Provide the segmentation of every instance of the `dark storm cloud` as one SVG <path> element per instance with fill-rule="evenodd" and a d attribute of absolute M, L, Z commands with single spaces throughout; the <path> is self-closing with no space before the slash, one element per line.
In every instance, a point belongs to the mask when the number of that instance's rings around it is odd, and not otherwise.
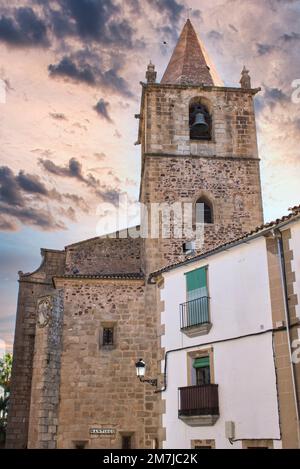
<path fill-rule="evenodd" d="M 0 202 L 0 218 L 2 214 L 7 215 L 14 218 L 27 225 L 31 225 L 39 227 L 40 229 L 50 231 L 48 230 L 67 229 L 63 222 L 55 219 L 49 210 L 38 209 L 30 207 L 26 207 L 10 206 L 5 205 Z"/>
<path fill-rule="evenodd" d="M 61 166 L 57 165 L 50 160 L 48 159 L 44 159 L 40 158 L 39 161 L 40 165 L 48 172 L 58 176 L 67 177 L 74 177 L 80 180 L 84 180 L 82 173 L 82 167 L 79 161 L 74 158 L 70 159 L 67 166 Z"/>
<path fill-rule="evenodd" d="M 95 40 L 102 40 L 106 39 L 106 25 L 111 16 L 119 11 L 119 7 L 111 0 L 58 0 L 63 13 L 74 21 L 78 35 L 83 38 L 91 38 Z"/>
<path fill-rule="evenodd" d="M 73 207 L 68 206 L 66 210 L 61 204 L 68 203 L 66 204 L 74 203 L 75 207 L 83 211 L 87 211 L 88 209 L 83 199 L 75 194 L 60 194 L 55 188 L 48 190 L 38 176 L 26 173 L 21 169 L 16 176 L 10 168 L 3 165 L 0 169 L 0 230 L 15 231 L 18 227 L 19 222 L 28 225 L 38 226 L 40 229 L 47 230 L 65 229 L 64 223 L 55 217 L 48 207 L 48 203 L 55 201 L 60 203 L 58 213 L 73 221 L 75 220 L 75 213 Z M 81 180 L 81 168 L 76 160 L 70 162 L 68 173 Z"/>
<path fill-rule="evenodd" d="M 152 6 L 161 13 L 166 13 L 170 21 L 170 22 L 175 23 L 180 19 L 180 16 L 184 9 L 184 6 L 179 3 L 175 0 L 147 0 L 150 5 Z"/>
<path fill-rule="evenodd" d="M 0 168 L 0 200 L 8 204 L 13 205 L 23 205 L 23 199 L 20 190 L 19 186 L 11 169 L 5 165 Z"/>
<path fill-rule="evenodd" d="M 84 83 L 91 86 L 99 86 L 127 97 L 132 97 L 132 94 L 125 79 L 119 75 L 120 64 L 115 61 L 113 67 L 104 72 L 96 66 L 90 64 L 86 61 L 84 61 L 84 52 L 76 53 L 79 58 L 65 56 L 57 65 L 50 64 L 48 68 L 50 76 L 54 78 L 59 77 L 71 80 L 78 83 Z"/>
<path fill-rule="evenodd" d="M 64 57 L 59 63 L 55 65 L 51 64 L 48 66 L 49 74 L 53 77 L 57 76 L 66 77 L 74 80 L 75 81 L 82 82 L 86 83 L 90 85 L 95 85 L 96 79 L 93 71 L 91 66 L 87 64 L 80 68 L 77 64 L 68 57 Z"/>
<path fill-rule="evenodd" d="M 25 192 L 31 194 L 35 194 L 47 197 L 51 196 L 51 194 L 37 176 L 28 174 L 21 170 L 16 177 L 13 172 L 10 168 L 6 166 L 2 166 L 0 169 L 0 201 L 1 201 L 10 205 L 15 205 L 24 206 L 24 198 L 22 192 Z"/>
<path fill-rule="evenodd" d="M 76 37 L 85 42 L 95 42 L 105 45 L 115 45 L 128 48 L 132 48 L 134 44 L 133 37 L 135 31 L 127 19 L 121 17 L 121 10 L 119 5 L 114 0 L 57 0 L 54 10 L 50 2 L 34 2 L 42 4 L 44 15 L 48 22 L 51 30 L 56 37 L 61 39 L 70 36 Z"/>
<path fill-rule="evenodd" d="M 94 107 L 94 108 L 98 114 L 106 120 L 111 123 L 112 121 L 111 117 L 110 117 L 108 109 L 109 107 L 109 102 L 108 102 L 101 98 Z"/>
<path fill-rule="evenodd" d="M 21 170 L 16 178 L 17 183 L 18 183 L 20 188 L 24 190 L 23 191 L 34 194 L 38 194 L 42 195 L 47 196 L 49 192 L 48 191 L 45 186 L 39 179 L 38 177 L 34 175 L 26 174 Z"/>
<path fill-rule="evenodd" d="M 47 35 L 47 29 L 43 20 L 38 17 L 32 8 L 24 7 L 14 9 L 11 16 L 2 15 L 0 18 L 0 41 L 6 42 L 7 44 L 24 47 L 27 46 L 47 46 L 49 43 Z"/>
<path fill-rule="evenodd" d="M 44 169 L 48 172 L 61 177 L 75 178 L 83 183 L 90 189 L 103 201 L 112 203 L 117 204 L 120 195 L 120 191 L 110 187 L 104 185 L 90 173 L 85 176 L 82 171 L 82 167 L 79 161 L 74 158 L 70 159 L 67 165 L 63 166 L 57 165 L 50 160 L 40 158 L 39 163 L 42 167 Z"/>
<path fill-rule="evenodd" d="M 49 1 L 31 0 L 31 4 L 35 9 L 30 7 L 12 8 L 6 8 L 5 14 L 0 19 L 0 40 L 18 46 L 45 46 L 49 44 L 48 36 L 63 39 L 69 37 L 75 37 L 85 43 L 94 42 L 104 45 L 131 48 L 137 45 L 134 39 L 135 29 L 127 19 L 123 17 L 120 5 L 114 0 L 58 0 L 54 3 Z M 39 17 L 37 13 L 36 5 L 38 5 Z M 171 3 L 175 0 L 167 0 Z"/>

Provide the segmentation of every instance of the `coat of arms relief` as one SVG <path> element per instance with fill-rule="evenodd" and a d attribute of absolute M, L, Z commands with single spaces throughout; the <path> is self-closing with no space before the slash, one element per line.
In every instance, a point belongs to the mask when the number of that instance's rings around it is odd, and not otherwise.
<path fill-rule="evenodd" d="M 44 327 L 48 324 L 50 319 L 53 306 L 52 303 L 52 297 L 50 296 L 47 296 L 40 298 L 37 303 L 37 322 L 39 327 Z"/>

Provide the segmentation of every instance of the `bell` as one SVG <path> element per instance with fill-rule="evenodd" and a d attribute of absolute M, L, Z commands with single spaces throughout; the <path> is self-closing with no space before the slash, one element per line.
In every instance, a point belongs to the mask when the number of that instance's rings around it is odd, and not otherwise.
<path fill-rule="evenodd" d="M 197 112 L 194 122 L 191 127 L 191 132 L 193 137 L 201 136 L 206 134 L 209 128 L 209 127 L 205 119 L 205 117 L 203 113 L 201 112 Z"/>

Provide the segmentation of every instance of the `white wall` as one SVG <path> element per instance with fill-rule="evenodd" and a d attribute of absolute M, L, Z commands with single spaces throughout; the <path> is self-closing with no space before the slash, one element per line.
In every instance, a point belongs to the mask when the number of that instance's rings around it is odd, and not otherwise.
<path fill-rule="evenodd" d="M 166 351 L 177 348 L 193 345 L 196 349 L 200 349 L 202 344 L 253 333 L 265 331 L 272 328 L 272 322 L 266 248 L 264 237 L 231 249 L 164 274 L 165 284 L 160 296 L 165 302 L 165 310 L 162 314 L 162 321 L 165 325 L 165 334 L 161 339 Z M 192 439 L 215 439 L 217 448 L 241 447 L 241 442 L 236 442 L 233 447 L 225 438 L 225 421 L 232 420 L 236 425 L 236 439 L 272 439 L 279 438 L 278 414 L 276 384 L 272 344 L 272 333 L 268 332 L 262 335 L 213 344 L 214 352 L 214 369 L 215 381 L 219 386 L 220 418 L 214 426 L 206 427 L 191 427 L 178 419 L 178 387 L 187 385 L 187 351 L 169 353 L 167 376 L 168 387 L 162 396 L 166 401 L 166 414 L 162 417 L 167 433 L 165 448 L 190 448 Z M 212 328 L 209 334 L 194 338 L 189 338 L 180 332 L 179 304 L 186 301 L 186 289 L 184 272 L 208 265 L 208 279 Z"/>

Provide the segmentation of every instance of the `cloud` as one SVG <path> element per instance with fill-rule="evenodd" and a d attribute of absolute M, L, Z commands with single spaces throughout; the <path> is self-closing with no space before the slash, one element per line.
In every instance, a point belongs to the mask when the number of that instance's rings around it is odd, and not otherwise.
<path fill-rule="evenodd" d="M 23 205 L 23 199 L 21 195 L 19 186 L 11 169 L 5 165 L 0 168 L 0 201 L 1 201 L 10 205 Z"/>
<path fill-rule="evenodd" d="M 24 224 L 38 227 L 43 230 L 49 230 L 66 229 L 65 223 L 57 218 L 56 214 L 61 215 L 74 222 L 75 218 L 75 210 L 69 204 L 73 203 L 76 208 L 83 211 L 88 211 L 88 208 L 83 198 L 75 194 L 64 193 L 60 193 L 54 188 L 48 189 L 37 175 L 29 174 L 22 170 L 16 175 L 13 172 L 7 165 L 0 167 L 0 230 L 11 231 L 17 230 L 20 222 Z M 70 163 L 68 170 L 68 174 L 72 175 L 78 179 L 84 179 L 81 175 L 81 168 L 74 158 Z M 59 203 L 58 207 L 53 206 L 54 202 Z M 64 208 L 64 203 L 68 203 L 68 208 Z M 49 202 L 52 202 L 52 209 L 49 208 Z"/>
<path fill-rule="evenodd" d="M 79 51 L 71 57 L 65 56 L 56 64 L 51 64 L 48 66 L 49 74 L 52 78 L 59 77 L 70 80 L 76 83 L 84 83 L 90 86 L 99 86 L 103 88 L 120 94 L 127 97 L 131 97 L 133 96 L 125 79 L 119 75 L 120 63 L 114 63 L 112 67 L 105 71 L 102 71 L 98 66 L 87 63 L 87 54 L 85 55 L 83 51 Z"/>
<path fill-rule="evenodd" d="M 300 34 L 298 33 L 293 32 L 289 34 L 287 33 L 286 33 L 279 38 L 283 40 L 283 41 L 288 43 L 292 41 L 299 41 L 300 39 Z"/>
<path fill-rule="evenodd" d="M 277 104 L 290 103 L 290 97 L 283 92 L 282 89 L 276 87 L 272 88 L 265 86 L 264 89 L 265 89 L 263 97 L 265 105 L 269 106 L 273 109 L 276 105 Z"/>
<path fill-rule="evenodd" d="M 73 61 L 68 57 L 63 57 L 61 61 L 57 65 L 50 64 L 48 67 L 49 73 L 51 77 L 59 76 L 72 79 L 78 82 L 82 82 L 86 83 L 90 85 L 96 85 L 96 79 L 93 71 L 91 67 L 87 64 L 81 68 Z"/>
<path fill-rule="evenodd" d="M 90 173 L 85 176 L 82 170 L 82 166 L 80 162 L 74 158 L 70 159 L 67 165 L 63 166 L 57 165 L 50 160 L 46 160 L 41 158 L 39 160 L 39 164 L 48 172 L 61 177 L 75 178 L 84 184 L 87 188 L 91 189 L 94 194 L 102 201 L 108 202 L 112 203 L 116 205 L 119 199 L 120 191 L 119 189 L 113 188 L 105 184 L 103 184 Z"/>
<path fill-rule="evenodd" d="M 111 123 L 113 122 L 109 114 L 108 107 L 109 109 L 109 102 L 105 101 L 103 98 L 101 98 L 94 107 L 94 108 L 98 114 L 106 120 Z"/>
<path fill-rule="evenodd" d="M 209 39 L 220 40 L 223 38 L 223 34 L 218 31 L 214 30 L 212 30 L 208 33 L 208 37 Z"/>
<path fill-rule="evenodd" d="M 257 52 L 259 56 L 262 56 L 267 54 L 275 50 L 275 46 L 274 45 L 258 43 L 256 45 Z"/>
<path fill-rule="evenodd" d="M 24 47 L 28 46 L 39 47 L 44 47 L 49 45 L 49 41 L 47 35 L 47 29 L 43 20 L 38 17 L 32 8 L 28 7 L 21 7 L 13 10 L 13 16 L 6 16 L 2 15 L 0 18 L 0 40 L 10 45 Z"/>
<path fill-rule="evenodd" d="M 50 193 L 49 192 L 46 188 L 44 184 L 40 181 L 38 177 L 34 175 L 26 174 L 21 170 L 16 178 L 16 181 L 21 189 L 26 192 L 38 194 L 46 196 Z"/>
<path fill-rule="evenodd" d="M 18 227 L 18 224 L 14 221 L 5 217 L 0 214 L 0 231 L 17 231 Z"/>
<path fill-rule="evenodd" d="M 54 230 L 62 230 L 66 229 L 66 225 L 62 222 L 56 219 L 52 214 L 49 209 L 38 209 L 30 207 L 6 206 L 0 203 L 0 218 L 2 214 L 11 216 L 26 225 L 32 225 L 38 227 L 43 230 L 49 231 Z"/>
<path fill-rule="evenodd" d="M 49 172 L 55 175 L 65 177 L 74 177 L 80 180 L 83 180 L 81 163 L 75 158 L 71 158 L 66 166 L 61 166 L 57 165 L 51 161 L 52 160 L 40 158 L 39 161 L 40 165 Z"/>
<path fill-rule="evenodd" d="M 57 38 L 76 37 L 85 43 L 89 42 L 93 42 L 105 45 L 114 45 L 125 48 L 132 48 L 134 44 L 133 37 L 135 31 L 129 21 L 123 17 L 121 8 L 119 4 L 112 0 L 57 0 L 54 9 L 51 2 L 42 2 L 44 15 L 48 20 L 52 32 Z"/>
<path fill-rule="evenodd" d="M 179 21 L 180 17 L 183 12 L 185 7 L 177 2 L 176 0 L 147 0 L 150 5 L 152 6 L 161 13 L 165 13 L 169 19 L 171 23 L 176 23 Z"/>

